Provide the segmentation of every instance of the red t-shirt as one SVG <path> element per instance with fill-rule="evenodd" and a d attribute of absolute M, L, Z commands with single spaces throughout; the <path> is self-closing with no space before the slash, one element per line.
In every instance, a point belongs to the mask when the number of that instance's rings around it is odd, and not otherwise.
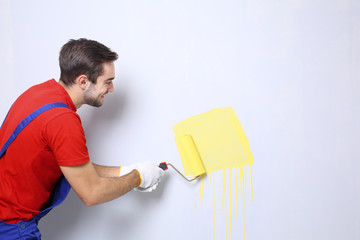
<path fill-rule="evenodd" d="M 18 124 L 33 111 L 46 104 L 54 102 L 63 102 L 71 108 L 60 107 L 51 109 L 41 114 L 32 121 L 17 137 L 8 148 L 5 154 L 0 159 L 0 220 L 10 223 L 16 223 L 22 220 L 29 220 L 43 209 L 51 194 L 55 185 L 62 173 L 59 166 L 71 166 L 83 164 L 89 161 L 89 157 L 84 132 L 79 115 L 76 113 L 76 109 L 70 97 L 63 87 L 53 79 L 41 84 L 33 86 L 22 94 L 13 104 L 4 123 L 0 130 L 0 149 L 3 146 Z"/>

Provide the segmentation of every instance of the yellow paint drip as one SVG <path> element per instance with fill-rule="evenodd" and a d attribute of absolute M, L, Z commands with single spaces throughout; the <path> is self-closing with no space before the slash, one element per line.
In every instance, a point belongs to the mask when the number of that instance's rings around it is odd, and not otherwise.
<path fill-rule="evenodd" d="M 226 209 L 227 211 L 226 204 L 226 170 L 223 170 L 223 209 L 224 213 L 223 214 L 225 218 L 225 240 L 227 239 L 227 214 L 225 213 L 227 213 Z"/>
<path fill-rule="evenodd" d="M 244 167 L 244 187 L 246 187 L 246 164 Z"/>
<path fill-rule="evenodd" d="M 253 181 L 252 174 L 252 165 L 250 165 L 250 169 L 251 183 L 251 201 L 253 201 L 253 182 L 252 179 Z"/>
<path fill-rule="evenodd" d="M 195 210 L 196 208 L 196 192 L 195 194 Z"/>
<path fill-rule="evenodd" d="M 238 213 L 239 191 L 242 198 L 242 221 L 243 239 L 245 239 L 245 197 L 246 177 L 247 173 L 246 165 L 250 165 L 251 200 L 253 200 L 253 190 L 252 171 L 253 157 L 251 153 L 248 140 L 240 123 L 231 107 L 222 109 L 218 108 L 208 112 L 195 116 L 175 125 L 173 129 L 176 134 L 175 139 L 183 165 L 185 174 L 195 176 L 200 175 L 198 183 L 200 192 L 199 191 L 200 204 L 201 208 L 204 195 L 204 174 L 210 173 L 210 183 L 213 189 L 213 239 L 215 239 L 215 192 L 215 171 L 222 170 L 222 181 L 223 185 L 222 198 L 222 213 L 224 218 L 225 230 L 225 239 L 227 240 L 228 228 L 228 215 L 229 219 L 230 240 L 233 240 L 232 229 L 233 224 L 232 219 L 232 168 L 235 171 L 236 219 L 238 219 Z M 229 169 L 229 205 L 227 205 L 227 190 L 226 169 Z M 195 209 L 197 195 L 195 193 Z"/>
<path fill-rule="evenodd" d="M 211 173 L 212 177 L 212 181 L 213 193 L 213 239 L 215 239 L 215 186 L 214 173 Z"/>
<path fill-rule="evenodd" d="M 222 196 L 222 210 L 224 219 L 225 231 L 224 233 L 225 235 L 224 239 L 227 240 L 229 235 L 231 240 L 233 239 L 233 229 L 232 212 L 233 214 L 232 205 L 233 207 L 232 198 L 232 182 L 235 181 L 236 199 L 236 219 L 238 219 L 238 206 L 239 196 L 238 198 L 239 191 L 242 198 L 242 225 L 243 239 L 245 240 L 245 198 L 246 166 L 241 166 L 234 169 L 235 175 L 235 179 L 232 178 L 232 169 L 229 169 L 228 173 L 229 175 L 229 179 L 227 182 L 227 173 L 226 169 L 222 170 L 222 183 L 223 187 Z M 215 199 L 216 194 L 215 187 L 215 173 L 213 172 L 209 174 L 210 176 L 210 184 L 212 185 L 213 197 L 213 240 L 215 240 L 215 222 L 216 216 L 215 212 L 216 208 Z M 199 196 L 201 202 L 204 194 L 204 189 L 203 182 L 204 176 L 201 176 L 201 178 L 199 177 L 200 192 Z M 250 175 L 252 178 L 252 166 L 250 166 Z M 251 196 L 253 190 L 252 181 L 251 179 Z M 229 188 L 227 187 L 229 183 Z M 197 195 L 195 193 L 195 198 Z M 226 202 L 229 201 L 229 204 Z M 196 199 L 195 204 L 196 206 Z M 229 189 L 229 191 L 226 190 Z"/>
<path fill-rule="evenodd" d="M 230 239 L 232 240 L 232 209 L 231 205 L 232 207 L 231 200 L 232 199 L 231 192 L 231 169 L 229 169 L 229 200 L 230 206 L 229 204 L 230 220 Z"/>
<path fill-rule="evenodd" d="M 237 174 L 238 172 L 238 168 L 235 168 L 235 181 L 236 197 L 236 219 L 238 219 L 238 183 L 237 185 L 238 181 L 238 174 Z"/>
<path fill-rule="evenodd" d="M 200 195 L 200 205 L 202 208 L 202 190 L 203 192 L 202 186 L 203 188 L 202 181 L 202 176 L 200 176 L 199 179 Z"/>
<path fill-rule="evenodd" d="M 201 181 L 201 190 L 202 188 L 201 197 L 203 200 L 204 196 L 204 176 L 202 176 Z"/>
<path fill-rule="evenodd" d="M 243 201 L 243 239 L 245 239 L 245 181 L 246 183 L 245 177 L 245 173 L 244 171 L 243 184 L 243 188 L 242 186 L 243 195 L 242 193 L 243 197 L 242 199 Z M 247 167 L 245 166 L 244 166 L 245 168 Z"/>

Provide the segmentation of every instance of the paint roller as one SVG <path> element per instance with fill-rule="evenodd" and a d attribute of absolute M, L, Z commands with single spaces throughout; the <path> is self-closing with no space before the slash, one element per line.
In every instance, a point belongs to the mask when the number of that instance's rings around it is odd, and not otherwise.
<path fill-rule="evenodd" d="M 164 171 L 168 169 L 168 166 L 170 166 L 186 180 L 190 182 L 198 178 L 200 175 L 206 173 L 205 168 L 202 161 L 199 153 L 195 145 L 195 143 L 191 135 L 187 134 L 182 136 L 176 137 L 176 143 L 183 163 L 185 162 L 188 164 L 183 164 L 185 169 L 185 167 L 189 167 L 191 172 L 195 173 L 196 178 L 195 176 L 193 179 L 189 179 L 182 174 L 179 170 L 170 163 L 163 162 L 158 166 L 164 170 Z"/>

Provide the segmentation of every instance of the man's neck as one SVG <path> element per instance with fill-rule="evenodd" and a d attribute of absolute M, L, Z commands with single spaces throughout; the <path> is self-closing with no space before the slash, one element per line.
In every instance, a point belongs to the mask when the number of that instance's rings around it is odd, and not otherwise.
<path fill-rule="evenodd" d="M 65 83 L 60 80 L 58 82 L 65 90 L 69 95 L 73 103 L 78 110 L 82 105 L 84 103 L 82 103 L 80 95 L 79 90 L 76 89 L 76 85 L 67 86 Z"/>

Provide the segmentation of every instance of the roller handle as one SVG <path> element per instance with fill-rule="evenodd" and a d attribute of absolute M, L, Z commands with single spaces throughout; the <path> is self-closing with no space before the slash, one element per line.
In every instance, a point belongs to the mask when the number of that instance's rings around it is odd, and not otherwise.
<path fill-rule="evenodd" d="M 171 163 L 161 162 L 159 165 L 160 168 L 164 170 L 164 171 L 168 169 L 168 166 L 170 166 L 178 173 L 186 180 L 189 182 L 190 182 L 198 178 L 199 178 L 200 175 L 195 177 L 196 178 L 191 179 L 187 179 L 181 172 L 174 167 Z"/>
<path fill-rule="evenodd" d="M 168 166 L 166 162 L 161 162 L 159 166 L 160 168 L 164 170 L 164 171 L 168 169 Z"/>

